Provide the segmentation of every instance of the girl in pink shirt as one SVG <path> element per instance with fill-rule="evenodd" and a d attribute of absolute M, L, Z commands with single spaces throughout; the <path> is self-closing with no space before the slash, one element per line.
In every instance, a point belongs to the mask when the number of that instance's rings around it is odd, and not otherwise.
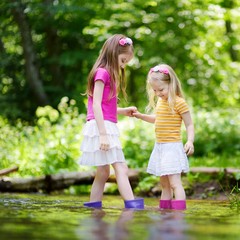
<path fill-rule="evenodd" d="M 136 111 L 135 107 L 117 108 L 117 98 L 120 91 L 126 96 L 125 75 L 125 66 L 133 58 L 133 44 L 131 39 L 120 34 L 116 34 L 111 37 L 104 43 L 99 56 L 89 74 L 88 79 L 87 93 L 88 97 L 87 122 L 84 127 L 83 132 L 84 137 L 81 147 L 82 155 L 80 159 L 80 165 L 97 166 L 96 175 L 92 187 L 89 201 L 83 204 L 87 207 L 102 207 L 102 200 L 105 183 L 109 177 L 111 164 L 114 169 L 119 191 L 125 203 L 125 208 L 129 208 L 144 209 L 143 199 L 135 199 L 133 193 L 128 177 L 128 167 L 127 167 L 119 138 L 119 131 L 117 125 L 117 114 L 121 114 L 127 116 L 131 116 Z"/>

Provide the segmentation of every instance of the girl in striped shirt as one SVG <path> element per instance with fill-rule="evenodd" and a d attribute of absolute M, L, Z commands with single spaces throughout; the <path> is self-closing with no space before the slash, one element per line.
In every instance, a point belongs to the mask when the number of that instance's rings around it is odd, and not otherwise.
<path fill-rule="evenodd" d="M 149 100 L 148 109 L 154 109 L 154 114 L 152 115 L 144 114 L 137 112 L 132 115 L 144 121 L 155 124 L 155 130 L 156 142 L 149 161 L 147 171 L 149 173 L 160 177 L 160 181 L 162 190 L 159 206 L 162 209 L 171 209 L 182 210 L 186 209 L 186 195 L 181 180 L 181 172 L 189 172 L 189 167 L 187 155 L 193 154 L 194 150 L 194 127 L 188 105 L 184 99 L 181 88 L 181 84 L 174 70 L 169 65 L 161 64 L 150 69 L 147 80 L 147 89 Z M 186 128 L 187 136 L 187 141 L 184 146 L 181 139 L 181 128 L 182 120 Z"/>

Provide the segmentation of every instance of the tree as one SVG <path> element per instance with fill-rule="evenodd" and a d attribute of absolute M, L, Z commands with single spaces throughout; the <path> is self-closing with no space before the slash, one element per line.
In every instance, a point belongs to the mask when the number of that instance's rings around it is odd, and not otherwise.
<path fill-rule="evenodd" d="M 238 15 L 240 4 L 234 0 L 221 1 L 217 0 L 206 0 L 202 1 L 188 0 L 149 0 L 117 1 L 105 0 L 101 1 L 73 0 L 60 1 L 46 0 L 19 1 L 15 0 L 0 2 L 0 31 L 2 62 L 1 60 L 0 76 L 2 80 L 0 87 L 1 105 L 0 110 L 2 114 L 14 117 L 31 118 L 39 105 L 51 104 L 55 109 L 63 96 L 75 99 L 81 112 L 86 112 L 85 107 L 86 98 L 80 95 L 85 92 L 87 76 L 105 40 L 111 35 L 117 33 L 122 33 L 132 38 L 134 42 L 135 55 L 133 60 L 127 68 L 129 104 L 134 104 L 143 110 L 147 103 L 145 92 L 146 78 L 148 70 L 153 66 L 162 62 L 168 63 L 175 69 L 183 85 L 187 98 L 192 101 L 192 105 L 204 108 L 238 106 L 240 99 L 237 80 L 240 76 L 239 70 L 239 41 L 237 37 L 240 32 L 240 20 Z M 120 101 L 121 106 L 127 104 Z"/>
<path fill-rule="evenodd" d="M 13 4 L 12 12 L 14 19 L 18 25 L 21 36 L 23 50 L 25 63 L 26 75 L 26 79 L 28 80 L 31 91 L 33 92 L 33 96 L 36 101 L 38 105 L 43 106 L 48 104 L 49 102 L 48 98 L 44 89 L 43 84 L 40 77 L 40 73 L 37 61 L 37 57 L 35 52 L 34 50 L 34 46 L 32 38 L 30 26 L 29 26 L 26 15 L 24 12 L 26 8 L 27 7 L 21 3 L 23 2 L 19 1 L 16 5 L 16 1 L 12 0 L 11 1 Z"/>

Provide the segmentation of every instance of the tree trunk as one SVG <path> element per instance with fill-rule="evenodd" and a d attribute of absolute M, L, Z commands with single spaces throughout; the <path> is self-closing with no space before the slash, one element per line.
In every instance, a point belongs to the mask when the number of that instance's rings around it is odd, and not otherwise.
<path fill-rule="evenodd" d="M 16 166 L 11 168 L 5 169 L 0 170 L 0 176 L 6 175 L 13 172 L 18 171 L 18 167 Z"/>
<path fill-rule="evenodd" d="M 238 61 L 238 54 L 236 50 L 234 48 L 234 42 L 237 42 L 235 37 L 234 34 L 232 27 L 231 14 L 230 16 L 229 11 L 233 9 L 234 5 L 234 0 L 224 0 L 223 5 L 224 6 L 226 10 L 225 17 L 226 21 L 225 19 L 226 34 L 229 40 L 229 44 L 228 49 L 229 47 L 229 53 L 231 57 L 232 61 Z"/>
<path fill-rule="evenodd" d="M 39 69 L 37 65 L 37 59 L 35 51 L 34 53 L 33 39 L 32 41 L 31 31 L 28 23 L 27 18 L 24 12 L 25 8 L 20 0 L 17 4 L 15 0 L 11 0 L 14 6 L 12 9 L 12 13 L 14 18 L 19 28 L 21 36 L 23 50 L 25 61 L 26 73 L 26 77 L 35 98 L 38 104 L 43 106 L 49 104 L 48 98 L 43 87 L 43 86 L 42 82 L 40 78 Z"/>
<path fill-rule="evenodd" d="M 49 71 L 51 73 L 53 85 L 61 86 L 63 82 L 63 74 L 62 74 L 58 59 L 61 51 L 61 43 L 60 39 L 57 34 L 57 30 L 54 26 L 53 21 L 54 17 L 50 10 L 53 6 L 53 4 L 54 0 L 44 0 L 45 8 L 44 6 L 45 12 L 44 20 L 48 22 L 45 26 L 46 26 L 45 32 L 46 30 L 46 46 L 48 54 L 49 60 L 50 60 Z"/>
<path fill-rule="evenodd" d="M 95 175 L 94 170 L 89 172 L 75 172 L 63 173 L 52 175 L 48 175 L 39 177 L 23 178 L 2 178 L 0 181 L 0 192 L 36 192 L 43 191 L 49 193 L 52 191 L 65 189 L 73 185 L 89 185 L 93 182 Z M 135 185 L 139 180 L 139 172 L 136 170 L 129 170 L 129 174 L 128 174 L 131 185 Z M 117 181 L 114 175 L 111 175 L 107 181 L 113 183 Z"/>
<path fill-rule="evenodd" d="M 63 173 L 52 175 L 48 175 L 39 177 L 23 178 L 13 178 L 5 177 L 0 180 L 0 192 L 37 192 L 41 191 L 49 193 L 56 190 L 62 190 L 71 186 L 76 185 L 89 185 L 93 182 L 95 175 L 95 171 L 91 171 L 87 172 L 73 172 Z M 197 167 L 195 168 L 191 168 L 191 173 L 203 173 L 207 175 L 211 175 L 214 179 L 219 177 L 221 174 L 221 180 L 226 186 L 235 185 L 237 181 L 234 174 L 240 173 L 240 169 L 229 168 L 225 169 L 219 168 L 213 168 Z M 129 169 L 128 175 L 130 183 L 133 188 L 139 183 L 141 170 Z M 107 182 L 113 183 L 117 182 L 114 174 L 111 174 Z"/>

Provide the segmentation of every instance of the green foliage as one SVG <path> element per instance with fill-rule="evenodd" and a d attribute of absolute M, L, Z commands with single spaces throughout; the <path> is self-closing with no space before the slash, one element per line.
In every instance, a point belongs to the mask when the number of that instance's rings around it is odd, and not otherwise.
<path fill-rule="evenodd" d="M 142 121 L 135 118 L 124 119 L 118 123 L 121 134 L 121 140 L 125 156 L 128 162 L 129 167 L 134 168 L 139 168 L 146 167 L 148 162 L 149 157 L 153 148 L 155 139 L 154 130 L 154 125 Z"/>
<path fill-rule="evenodd" d="M 17 121 L 15 126 L 12 126 L 6 119 L 0 118 L 1 135 L 0 136 L 0 168 L 6 168 L 15 165 L 20 167 L 19 174 L 22 176 L 35 176 L 55 173 L 63 171 L 68 171 L 83 170 L 87 167 L 79 167 L 77 163 L 81 153 L 80 148 L 82 137 L 81 133 L 85 120 L 85 114 L 79 114 L 75 101 L 64 97 L 58 105 L 57 110 L 49 106 L 43 107 L 39 107 L 36 112 L 36 123 L 32 126 L 22 121 Z M 239 138 L 240 134 L 238 125 L 239 121 L 239 115 L 237 109 L 230 111 L 217 110 L 210 112 L 203 110 L 196 109 L 193 115 L 195 123 L 196 138 L 195 143 L 195 152 L 194 156 L 190 157 L 190 166 L 229 167 L 239 167 L 239 159 L 240 153 Z M 120 119 L 118 124 L 124 153 L 130 168 L 146 168 L 154 145 L 155 140 L 154 125 L 137 119 L 124 117 Z M 185 138 L 185 130 L 183 129 L 183 138 Z"/>
<path fill-rule="evenodd" d="M 140 175 L 140 179 L 141 179 L 138 185 L 134 190 L 137 194 L 144 195 L 145 195 L 146 192 L 150 192 L 148 191 L 153 187 L 157 185 L 158 182 L 159 184 L 159 177 L 156 177 L 156 176 L 145 173 L 144 175 L 143 173 L 141 177 Z"/>
<path fill-rule="evenodd" d="M 219 154 L 219 155 L 224 154 L 231 156 L 239 156 L 240 150 L 240 133 L 239 124 L 240 120 L 239 109 L 235 108 L 236 109 L 216 109 L 211 111 L 207 111 L 203 109 L 200 110 L 196 109 L 194 115 L 194 120 L 196 132 L 196 142 L 195 156 L 211 156 L 212 153 Z"/>
<path fill-rule="evenodd" d="M 56 110 L 49 106 L 43 107 L 39 107 L 36 112 L 36 124 L 33 126 L 27 125 L 20 121 L 17 122 L 16 126 L 12 126 L 5 120 L 1 118 L 1 133 L 0 144 L 1 148 L 0 155 L 1 160 L 0 164 L 0 168 L 6 168 L 13 165 L 18 165 L 20 168 L 18 173 L 22 176 L 35 176 L 47 174 L 51 174 L 63 171 L 70 171 L 79 170 L 77 160 L 80 154 L 79 150 L 81 138 L 81 130 L 85 120 L 85 115 L 79 115 L 78 110 L 74 100 L 70 100 L 66 97 L 61 100 Z"/>
<path fill-rule="evenodd" d="M 240 210 L 240 189 L 238 185 L 238 183 L 232 190 L 229 195 L 230 207 L 231 209 L 235 209 L 238 213 Z"/>
<path fill-rule="evenodd" d="M 215 152 L 213 153 L 207 154 L 207 156 L 203 156 L 199 157 L 194 156 L 194 155 L 189 158 L 190 166 L 197 167 L 201 166 L 210 167 L 222 167 L 220 168 L 232 167 L 239 168 L 239 156 L 240 156 L 239 152 L 232 152 L 231 154 L 231 150 L 227 150 L 227 152 L 225 153 L 219 154 Z"/>
<path fill-rule="evenodd" d="M 106 0 L 100 1 L 94 0 L 90 2 L 86 0 L 58 1 L 42 1 L 38 0 L 26 1 L 5 1 L 0 2 L 0 41 L 1 49 L 0 78 L 0 114 L 14 120 L 18 118 L 32 120 L 36 109 L 40 105 L 33 93 L 33 88 L 26 78 L 26 60 L 23 51 L 24 42 L 18 25 L 13 15 L 14 10 L 21 5 L 24 11 L 27 26 L 30 28 L 33 52 L 36 56 L 36 67 L 44 90 L 50 101 L 50 105 L 55 109 L 63 96 L 67 96 L 71 99 L 75 99 L 80 112 L 84 111 L 84 102 L 80 95 L 86 88 L 86 79 L 104 41 L 111 35 L 115 33 L 124 33 L 134 40 L 135 55 L 128 69 L 128 87 L 129 101 L 142 110 L 146 104 L 145 95 L 145 83 L 147 73 L 150 67 L 161 62 L 165 62 L 173 66 L 181 81 L 187 97 L 192 101 L 192 105 L 208 109 L 218 106 L 227 107 L 238 107 L 240 99 L 238 80 L 240 76 L 239 69 L 239 45 L 240 21 L 239 14 L 240 6 L 239 1 L 221 1 L 217 0 L 209 1 L 181 0 L 148 0 L 116 1 Z"/>
<path fill-rule="evenodd" d="M 134 42 L 135 55 L 127 70 L 129 103 L 120 102 L 121 107 L 128 104 L 137 106 L 142 112 L 147 104 L 145 86 L 148 69 L 161 62 L 169 63 L 175 70 L 181 81 L 188 101 L 193 107 L 193 115 L 196 135 L 194 155 L 189 158 L 191 166 L 228 167 L 239 167 L 240 149 L 239 109 L 240 97 L 240 87 L 239 83 L 240 73 L 239 37 L 240 32 L 239 1 L 207 0 L 203 1 L 187 0 L 133 0 L 129 1 L 91 0 L 42 1 L 38 0 L 26 1 L 9 1 L 3 0 L 0 4 L 0 50 L 1 54 L 0 71 L 0 125 L 1 129 L 0 142 L 0 169 L 16 165 L 20 166 L 19 176 L 36 176 L 64 171 L 81 170 L 86 168 L 78 166 L 77 161 L 80 155 L 81 132 L 85 119 L 86 98 L 80 96 L 86 90 L 87 76 L 98 55 L 104 41 L 113 34 L 122 33 L 132 38 Z M 122 144 L 129 168 L 146 168 L 154 143 L 154 125 L 135 119 L 124 118 L 119 121 Z M 26 22 L 25 29 L 29 27 L 32 46 L 28 42 L 24 43 L 33 49 L 31 53 L 36 56 L 35 66 L 44 90 L 50 102 L 49 106 L 40 107 L 26 73 L 26 55 L 23 51 L 24 41 L 13 13 L 20 4 L 23 8 Z M 138 190 L 143 191 L 157 181 L 153 176 L 143 176 Z M 187 138 L 183 127 L 183 142 Z M 70 191 L 80 192 L 82 188 Z"/>

